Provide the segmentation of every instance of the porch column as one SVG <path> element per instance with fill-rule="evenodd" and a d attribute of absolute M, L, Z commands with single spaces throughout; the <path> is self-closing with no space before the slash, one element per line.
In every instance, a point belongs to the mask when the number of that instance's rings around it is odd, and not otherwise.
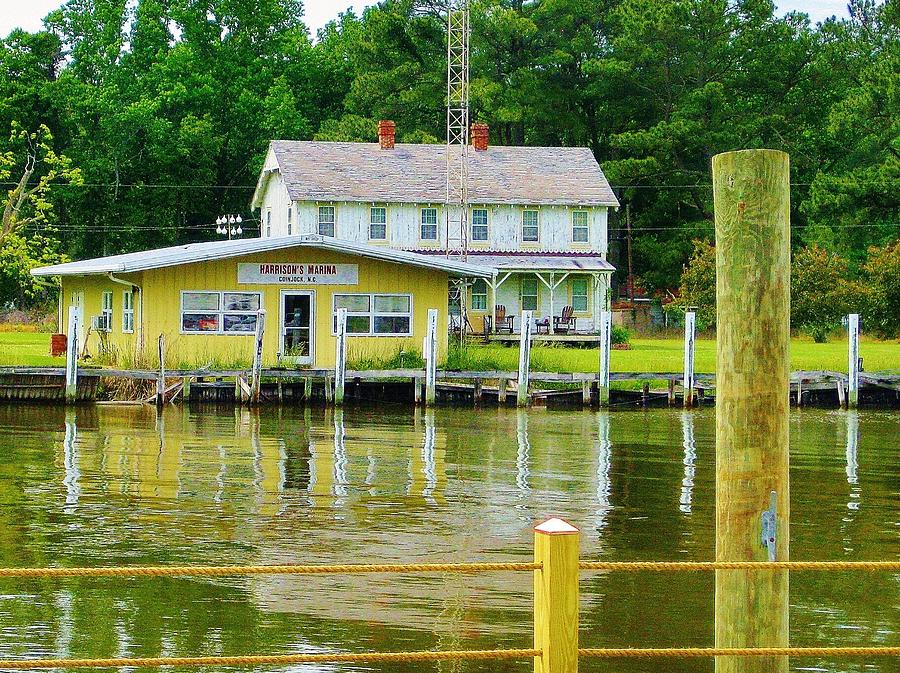
<path fill-rule="evenodd" d="M 549 285 L 550 293 L 550 306 L 549 315 L 547 316 L 548 324 L 548 334 L 553 334 L 554 330 L 553 320 L 554 312 L 555 282 L 555 273 L 550 271 L 549 277 L 550 281 Z"/>

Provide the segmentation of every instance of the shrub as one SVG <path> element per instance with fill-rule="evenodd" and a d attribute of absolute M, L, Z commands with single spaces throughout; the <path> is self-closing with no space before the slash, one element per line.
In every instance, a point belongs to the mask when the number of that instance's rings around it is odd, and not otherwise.
<path fill-rule="evenodd" d="M 829 333 L 840 327 L 842 319 L 851 309 L 860 292 L 858 284 L 848 279 L 849 260 L 814 245 L 800 250 L 794 254 L 791 267 L 791 325 L 810 335 L 818 343 L 826 342 Z"/>
<path fill-rule="evenodd" d="M 900 240 L 881 248 L 873 247 L 869 248 L 869 258 L 863 268 L 866 278 L 866 284 L 863 308 L 863 327 L 885 338 L 891 338 L 900 334 Z"/>
<path fill-rule="evenodd" d="M 695 240 L 693 253 L 688 263 L 684 268 L 681 276 L 679 288 L 679 296 L 668 306 L 684 312 L 695 309 L 697 327 L 702 330 L 714 325 L 716 317 L 716 258 L 715 247 L 707 241 Z"/>
<path fill-rule="evenodd" d="M 630 344 L 630 332 L 624 326 L 618 325 L 613 325 L 611 333 L 611 345 Z"/>

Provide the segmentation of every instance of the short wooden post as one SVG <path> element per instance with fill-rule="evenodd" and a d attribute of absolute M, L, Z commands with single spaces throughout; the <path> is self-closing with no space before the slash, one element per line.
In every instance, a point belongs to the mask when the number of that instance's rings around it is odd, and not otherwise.
<path fill-rule="evenodd" d="M 694 406 L 694 388 L 695 384 L 694 373 L 695 329 L 695 312 L 689 311 L 685 313 L 684 360 L 684 375 L 683 379 L 684 397 L 683 401 L 684 407 L 689 408 Z"/>
<path fill-rule="evenodd" d="M 156 404 L 159 409 L 164 405 L 165 380 L 165 362 L 164 358 L 165 344 L 165 336 L 161 333 L 158 338 L 158 351 L 159 369 L 156 384 Z"/>
<path fill-rule="evenodd" d="M 847 408 L 856 408 L 858 404 L 859 380 L 859 314 L 849 314 L 848 319 L 848 380 L 847 403 Z"/>
<path fill-rule="evenodd" d="M 591 382 L 585 379 L 582 383 L 582 405 L 585 407 L 589 407 L 591 404 Z"/>
<path fill-rule="evenodd" d="M 266 314 L 265 310 L 259 310 L 257 314 L 257 320 L 255 334 L 255 343 L 252 367 L 250 403 L 254 405 L 258 405 L 260 400 L 261 378 L 263 343 L 263 339 L 265 327 L 265 320 Z"/>
<path fill-rule="evenodd" d="M 563 520 L 551 518 L 534 527 L 534 561 L 541 564 L 541 569 L 534 571 L 534 650 L 541 650 L 542 656 L 534 658 L 534 673 L 578 673 L 579 577 L 579 529 Z"/>
<path fill-rule="evenodd" d="M 334 404 L 339 406 L 343 404 L 344 400 L 345 377 L 346 373 L 346 356 L 347 352 L 346 341 L 346 332 L 347 308 L 339 308 L 337 311 L 337 327 L 335 353 L 334 401 Z"/>
<path fill-rule="evenodd" d="M 333 387 L 333 377 L 326 375 L 325 378 L 325 392 L 326 404 L 330 405 L 333 401 L 334 388 Z"/>
<path fill-rule="evenodd" d="M 498 404 L 502 406 L 506 404 L 507 400 L 507 396 L 508 380 L 505 378 L 500 378 L 498 384 Z"/>
<path fill-rule="evenodd" d="M 308 405 L 312 398 L 313 382 L 311 377 L 304 377 L 304 403 Z"/>
<path fill-rule="evenodd" d="M 649 381 L 644 381 L 642 384 L 642 393 L 641 398 L 642 402 L 642 406 L 646 408 L 649 403 Z"/>
<path fill-rule="evenodd" d="M 473 380 L 473 401 L 475 406 L 480 406 L 483 390 L 482 379 L 478 378 Z"/>
<path fill-rule="evenodd" d="M 422 391 L 422 387 L 423 377 L 413 377 L 412 380 L 414 401 L 417 406 L 421 404 L 423 400 Z"/>
<path fill-rule="evenodd" d="M 600 359 L 599 368 L 598 399 L 601 407 L 605 407 L 609 405 L 610 382 L 610 355 L 611 349 L 612 315 L 611 311 L 602 311 L 600 315 Z"/>
<path fill-rule="evenodd" d="M 67 404 L 73 404 L 77 399 L 78 355 L 80 325 L 78 321 L 78 310 L 76 306 L 70 306 L 68 313 L 66 365 L 65 400 Z"/>
<path fill-rule="evenodd" d="M 668 406 L 674 406 L 676 400 L 675 387 L 676 383 L 674 378 L 669 378 L 668 383 L 668 389 L 667 398 Z"/>
<path fill-rule="evenodd" d="M 423 352 L 425 360 L 425 402 L 426 406 L 434 406 L 436 399 L 437 344 L 437 333 L 438 309 L 428 309 L 426 333 L 423 346 Z"/>
<path fill-rule="evenodd" d="M 716 407 L 716 561 L 789 561 L 789 411 L 790 281 L 790 179 L 788 154 L 771 150 L 751 150 L 717 154 L 712 161 L 716 248 L 717 325 Z M 715 572 L 715 647 L 784 647 L 788 645 L 788 571 L 756 571 L 722 570 Z M 787 673 L 788 657 L 716 657 L 716 673 Z"/>
<path fill-rule="evenodd" d="M 838 398 L 839 406 L 841 408 L 846 408 L 846 400 L 844 387 L 843 382 L 840 378 L 836 382 L 836 386 Z"/>
<path fill-rule="evenodd" d="M 182 391 L 181 396 L 183 401 L 188 402 L 190 401 L 191 389 L 192 377 L 188 376 L 182 378 Z"/>
<path fill-rule="evenodd" d="M 520 347 L 518 373 L 517 400 L 517 406 L 522 407 L 527 406 L 529 398 L 530 359 L 531 343 L 532 319 L 532 311 L 527 310 L 522 312 L 520 331 Z"/>

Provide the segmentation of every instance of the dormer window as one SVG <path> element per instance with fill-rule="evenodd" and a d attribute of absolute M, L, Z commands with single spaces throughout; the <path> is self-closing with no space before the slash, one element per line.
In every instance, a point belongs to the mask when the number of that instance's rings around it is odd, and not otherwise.
<path fill-rule="evenodd" d="M 524 210 L 522 217 L 522 241 L 527 242 L 535 242 L 539 241 L 539 223 L 537 210 Z"/>
<path fill-rule="evenodd" d="M 589 240 L 589 234 L 588 215 L 587 211 L 572 211 L 573 242 L 578 243 L 587 243 Z"/>
<path fill-rule="evenodd" d="M 370 240 L 386 240 L 386 207 L 372 207 L 370 210 L 370 217 L 369 236 Z"/>
<path fill-rule="evenodd" d="M 318 209 L 318 234 L 324 236 L 335 237 L 335 208 L 332 206 L 320 206 Z"/>

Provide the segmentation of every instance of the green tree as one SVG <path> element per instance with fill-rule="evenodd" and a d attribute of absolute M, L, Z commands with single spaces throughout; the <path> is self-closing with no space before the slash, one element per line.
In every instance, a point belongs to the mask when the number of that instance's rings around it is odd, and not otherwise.
<path fill-rule="evenodd" d="M 716 321 L 716 259 L 715 247 L 705 240 L 694 240 L 693 245 L 693 251 L 689 261 L 682 271 L 679 288 L 679 295 L 669 306 L 682 312 L 695 309 L 698 328 L 702 330 L 714 325 Z"/>
<path fill-rule="evenodd" d="M 863 327 L 867 330 L 886 338 L 893 338 L 900 334 L 900 240 L 882 248 L 870 247 L 868 260 L 863 268 L 866 288 L 863 316 Z"/>
<path fill-rule="evenodd" d="M 861 295 L 861 288 L 849 278 L 849 264 L 847 259 L 816 246 L 801 249 L 793 255 L 791 270 L 791 325 L 810 335 L 817 343 L 826 341 L 829 334 L 840 326 L 843 318 L 856 307 Z"/>

